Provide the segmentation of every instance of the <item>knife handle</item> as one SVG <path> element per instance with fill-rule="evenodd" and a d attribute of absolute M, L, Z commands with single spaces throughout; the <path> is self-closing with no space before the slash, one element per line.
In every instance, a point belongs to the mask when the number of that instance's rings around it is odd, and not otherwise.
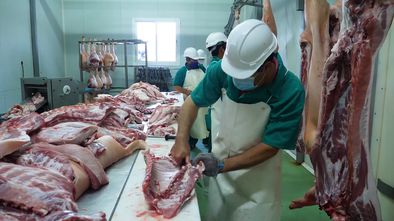
<path fill-rule="evenodd" d="M 167 141 L 171 139 L 175 139 L 177 137 L 173 135 L 167 135 L 169 134 L 165 135 L 165 140 Z"/>

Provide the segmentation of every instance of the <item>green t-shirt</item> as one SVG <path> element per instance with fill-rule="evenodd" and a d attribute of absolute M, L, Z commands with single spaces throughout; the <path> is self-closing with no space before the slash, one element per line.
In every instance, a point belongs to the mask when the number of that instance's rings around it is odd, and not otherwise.
<path fill-rule="evenodd" d="M 178 70 L 176 74 L 173 82 L 173 86 L 178 86 L 183 87 L 186 76 L 187 70 L 186 66 L 183 66 Z M 205 67 L 201 64 L 199 64 L 199 68 L 205 73 L 206 71 Z"/>
<path fill-rule="evenodd" d="M 226 93 L 229 98 L 235 102 L 248 104 L 252 104 L 260 102 L 266 102 L 271 108 L 269 119 L 262 137 L 262 142 L 275 148 L 284 149 L 294 149 L 300 128 L 304 104 L 305 94 L 303 86 L 298 77 L 284 66 L 279 53 L 277 55 L 279 66 L 277 75 L 274 81 L 270 84 L 266 86 L 258 88 L 250 92 L 243 93 L 235 87 L 231 77 L 225 73 L 221 67 L 221 61 L 216 62 L 209 65 L 206 76 L 199 84 L 196 89 L 192 91 L 191 97 L 196 105 L 200 107 L 206 107 L 216 102 L 220 98 L 222 88 L 226 89 Z"/>

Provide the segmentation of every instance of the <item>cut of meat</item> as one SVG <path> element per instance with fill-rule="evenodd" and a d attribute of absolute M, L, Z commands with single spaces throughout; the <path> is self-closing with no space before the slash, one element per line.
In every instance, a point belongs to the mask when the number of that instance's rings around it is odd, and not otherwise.
<path fill-rule="evenodd" d="M 30 138 L 27 133 L 31 133 L 44 125 L 44 120 L 39 114 L 35 113 L 30 114 L 25 116 L 14 118 L 2 123 L 0 126 L 0 159 L 5 156 L 12 153 L 20 148 L 24 145 L 30 142 Z"/>
<path fill-rule="evenodd" d="M 148 122 L 148 134 L 152 135 L 155 134 L 156 129 L 159 128 L 163 131 L 172 131 L 172 129 L 171 128 L 167 129 L 164 128 L 167 127 L 171 125 L 176 123 L 176 120 L 180 111 L 180 107 L 178 106 L 165 105 L 161 105 L 156 107 L 151 116 Z M 159 134 L 160 131 L 157 131 L 156 134 Z"/>
<path fill-rule="evenodd" d="M 128 125 L 131 120 L 128 112 L 125 111 L 121 109 L 118 108 L 116 109 L 106 117 L 100 125 L 104 127 L 109 126 L 120 127 L 124 127 Z"/>
<path fill-rule="evenodd" d="M 27 211 L 31 211 L 38 215 L 43 216 L 53 211 L 61 211 L 66 210 L 77 211 L 77 206 L 74 201 L 74 195 L 75 191 L 73 183 L 62 175 L 51 171 L 38 168 L 27 167 L 14 164 L 4 163 L 0 163 L 0 204 Z"/>
<path fill-rule="evenodd" d="M 124 147 L 126 147 L 131 143 L 136 140 L 146 140 L 146 134 L 140 131 L 129 128 L 105 127 L 107 128 L 99 128 L 98 130 L 97 137 L 103 137 L 101 136 L 107 135 L 111 136 Z"/>
<path fill-rule="evenodd" d="M 7 207 L 0 205 L 0 221 L 57 221 L 106 221 L 106 217 L 104 213 L 101 212 L 90 216 L 85 215 L 81 215 L 75 212 L 69 211 L 55 211 L 43 217 L 38 215 L 21 210 L 16 209 L 9 207 Z"/>
<path fill-rule="evenodd" d="M 93 189 L 97 189 L 109 182 L 108 178 L 104 171 L 103 167 L 91 151 L 83 147 L 73 144 L 66 144 L 57 146 L 45 143 L 38 143 L 31 146 L 36 147 L 48 148 L 64 154 L 74 161 L 81 165 L 88 175 Z"/>
<path fill-rule="evenodd" d="M 58 212 L 54 212 L 50 214 L 45 217 L 44 221 L 55 221 L 53 220 L 60 221 L 107 221 L 105 213 L 101 212 L 91 215 L 83 215 L 70 211 L 60 211 Z"/>
<path fill-rule="evenodd" d="M 69 121 L 83 122 L 95 124 L 98 124 L 115 109 L 109 105 L 105 103 L 92 103 L 90 104 L 81 104 L 70 106 L 65 106 L 42 113 L 41 115 L 44 119 L 47 126 L 52 126 L 62 122 L 71 122 Z"/>
<path fill-rule="evenodd" d="M 125 98 L 121 96 L 118 96 L 114 97 L 110 95 L 99 95 L 99 97 L 94 99 L 98 102 L 105 103 L 107 103 L 113 107 L 125 111 L 129 114 L 130 122 L 131 123 L 142 123 L 142 118 L 143 120 L 144 115 L 140 110 L 139 112 L 140 107 L 136 107 L 136 104 L 128 104 L 129 98 Z M 142 103 L 137 105 L 138 106 L 146 106 Z"/>
<path fill-rule="evenodd" d="M 149 84 L 149 83 L 142 82 L 138 82 L 133 84 L 127 89 L 121 92 L 119 95 L 129 99 L 127 103 L 131 104 L 138 103 L 147 103 L 157 101 L 164 101 L 165 99 L 164 95 L 160 93 L 159 89 L 157 86 Z"/>
<path fill-rule="evenodd" d="M 41 147 L 35 146 L 37 147 L 31 147 L 23 152 L 16 160 L 16 164 L 25 166 L 34 167 L 44 168 L 61 174 L 68 178 L 70 181 L 74 181 L 74 173 L 71 166 L 69 158 L 61 153 L 56 151 L 49 148 Z"/>
<path fill-rule="evenodd" d="M 153 129 L 155 130 L 150 130 L 149 133 L 154 136 L 163 137 L 165 137 L 165 135 L 175 135 L 176 133 L 176 129 L 174 127 L 170 126 L 166 126 L 162 127 L 163 126 L 159 126 L 155 128 Z"/>
<path fill-rule="evenodd" d="M 10 129 L 17 129 L 23 131 L 24 131 L 28 134 L 44 126 L 44 121 L 43 117 L 36 113 L 31 113 L 31 114 L 11 119 L 0 124 L 0 130 L 5 128 Z"/>
<path fill-rule="evenodd" d="M 146 164 L 146 176 L 143 183 L 143 190 L 145 198 L 150 207 L 156 210 L 157 214 L 162 214 L 164 218 L 172 218 L 178 213 L 184 203 L 191 198 L 191 194 L 194 188 L 195 183 L 202 175 L 204 168 L 201 164 L 195 167 L 189 164 L 179 168 L 174 160 L 168 156 L 155 156 L 147 150 L 144 155 Z"/>
<path fill-rule="evenodd" d="M 23 104 L 17 104 L 10 108 L 8 112 L 1 116 L 1 118 L 6 119 L 12 119 L 14 118 L 23 116 L 28 115 L 31 113 L 35 112 L 40 105 L 45 101 L 44 97 L 39 93 L 41 92 L 37 92 L 33 97 L 27 99 L 25 103 Z"/>
<path fill-rule="evenodd" d="M 0 159 L 7 155 L 12 153 L 16 151 L 22 147 L 24 145 L 30 142 L 30 138 L 26 133 L 25 131 L 15 130 L 0 129 Z"/>
<path fill-rule="evenodd" d="M 65 123 L 60 123 L 51 127 L 42 128 L 36 135 L 33 135 L 32 139 L 34 143 L 43 142 L 54 144 L 86 144 L 89 139 L 95 134 L 98 128 L 97 126 L 91 124 L 79 122 L 63 122 Z"/>
<path fill-rule="evenodd" d="M 113 137 L 109 136 L 103 136 L 93 142 L 96 143 L 106 147 L 106 151 L 102 154 L 98 156 L 98 159 L 104 168 L 105 168 L 109 166 L 123 158 L 130 155 L 135 151 L 141 149 L 145 149 L 147 145 L 144 141 L 140 140 L 136 140 L 131 143 L 126 147 L 125 148 L 114 139 Z"/>

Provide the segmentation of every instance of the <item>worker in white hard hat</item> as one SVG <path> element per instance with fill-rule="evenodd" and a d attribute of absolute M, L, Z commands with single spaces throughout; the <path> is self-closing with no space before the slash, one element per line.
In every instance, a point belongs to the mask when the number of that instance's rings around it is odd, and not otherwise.
<path fill-rule="evenodd" d="M 196 88 L 199 83 L 204 77 L 205 73 L 200 67 L 198 60 L 200 57 L 198 54 L 196 48 L 190 47 L 185 49 L 184 56 L 186 60 L 185 66 L 187 70 L 184 75 L 182 71 L 178 71 L 175 77 L 174 84 L 174 89 L 179 92 L 184 94 L 184 98 L 188 97 L 192 91 Z M 190 147 L 193 149 L 198 141 L 198 139 L 204 139 L 208 137 L 209 133 L 206 127 L 205 116 L 208 110 L 207 108 L 200 108 L 197 115 L 196 119 L 193 124 L 190 131 L 189 142 Z"/>
<path fill-rule="evenodd" d="M 227 38 L 224 33 L 220 32 L 213 32 L 207 36 L 206 43 L 206 48 L 210 53 L 212 57 L 211 61 L 207 68 L 208 70 L 211 64 L 212 66 L 223 58 L 226 46 Z M 209 136 L 207 139 L 203 140 L 204 145 L 208 148 L 208 152 L 211 152 L 212 147 L 211 140 L 211 136 L 213 130 L 215 133 L 215 129 L 212 129 L 212 121 L 217 122 L 218 122 L 219 118 L 215 116 L 221 115 L 218 112 L 218 108 L 214 107 L 220 105 L 221 101 L 220 99 L 219 101 L 214 104 L 208 108 L 208 113 L 206 117 L 207 128 L 210 133 L 209 132 Z M 214 112 L 213 117 L 212 115 L 212 111 Z"/>
<path fill-rule="evenodd" d="M 192 47 L 189 47 L 185 49 L 184 54 L 185 61 L 185 65 L 180 68 L 177 72 L 174 79 L 173 83 L 174 89 L 187 96 L 189 95 L 191 91 L 186 90 L 182 89 L 185 79 L 187 71 L 193 67 L 198 66 L 204 73 L 206 72 L 206 68 L 202 65 L 198 63 L 198 56 L 194 59 L 190 57 L 194 56 L 194 52 L 196 49 Z"/>
<path fill-rule="evenodd" d="M 218 61 L 223 58 L 226 46 L 227 38 L 222 32 L 214 32 L 210 34 L 209 34 L 206 40 L 206 47 L 207 49 L 210 53 L 212 57 L 212 61 Z"/>
<path fill-rule="evenodd" d="M 206 66 L 207 57 L 205 51 L 203 49 L 199 49 L 197 50 L 198 56 L 199 56 L 198 61 L 201 65 Z"/>
<path fill-rule="evenodd" d="M 178 120 L 178 129 L 175 142 L 170 154 L 179 165 L 190 162 L 190 150 L 187 142 L 191 127 L 199 108 L 211 105 L 223 96 L 221 107 L 221 118 L 217 126 L 217 133 L 212 135 L 212 153 L 206 153 L 200 154 L 192 160 L 193 165 L 202 162 L 205 166 L 204 174 L 212 177 L 209 183 L 208 199 L 209 203 L 208 220 L 221 221 L 255 220 L 274 221 L 280 221 L 281 149 L 294 149 L 300 127 L 305 95 L 304 89 L 298 77 L 285 67 L 280 56 L 276 50 L 278 45 L 277 39 L 266 24 L 260 20 L 250 19 L 239 24 L 230 32 L 223 60 L 210 65 L 206 75 L 199 85 L 184 102 Z M 226 89 L 226 94 L 222 95 L 222 89 Z"/>

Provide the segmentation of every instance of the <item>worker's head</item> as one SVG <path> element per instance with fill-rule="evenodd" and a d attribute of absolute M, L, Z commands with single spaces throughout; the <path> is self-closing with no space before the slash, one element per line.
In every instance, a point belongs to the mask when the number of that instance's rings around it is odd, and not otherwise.
<path fill-rule="evenodd" d="M 188 70 L 192 69 L 196 69 L 199 68 L 198 64 L 198 59 L 199 57 L 196 49 L 192 47 L 187 47 L 184 52 L 184 56 L 186 61 L 185 66 L 186 66 Z"/>
<path fill-rule="evenodd" d="M 203 63 L 206 58 L 206 55 L 204 50 L 202 49 L 198 49 L 197 52 L 199 58 L 198 59 L 201 64 L 202 61 Z"/>
<path fill-rule="evenodd" d="M 259 20 L 253 19 L 249 19 L 236 26 L 230 33 L 228 38 L 226 50 L 221 65 L 223 70 L 229 75 L 235 79 L 234 83 L 254 82 L 254 85 L 261 86 L 264 82 L 265 76 L 276 72 L 277 61 L 274 55 L 278 44 L 275 36 L 266 24 Z"/>
<path fill-rule="evenodd" d="M 212 56 L 215 56 L 220 58 L 221 60 L 223 57 L 226 46 L 227 38 L 222 32 L 214 32 L 210 34 L 209 34 L 206 40 L 206 48 L 208 49 Z"/>

